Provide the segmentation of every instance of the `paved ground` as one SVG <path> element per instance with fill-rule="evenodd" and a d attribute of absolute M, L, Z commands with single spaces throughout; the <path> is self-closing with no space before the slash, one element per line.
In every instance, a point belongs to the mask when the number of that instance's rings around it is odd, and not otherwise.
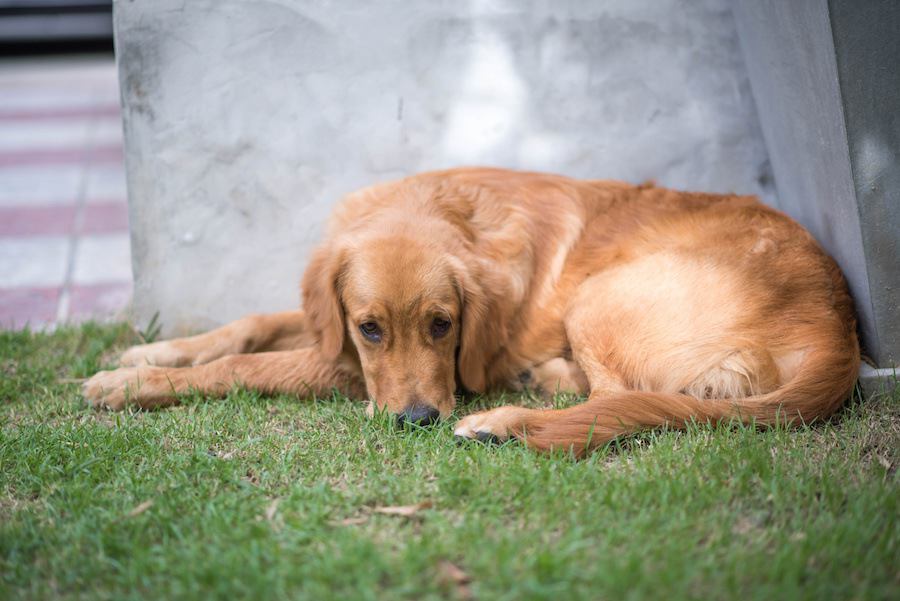
<path fill-rule="evenodd" d="M 57 323 L 115 316 L 125 310 L 132 293 L 130 252 L 117 77 L 112 57 L 80 57 L 64 59 L 43 58 L 0 61 L 0 328 L 43 327 Z"/>

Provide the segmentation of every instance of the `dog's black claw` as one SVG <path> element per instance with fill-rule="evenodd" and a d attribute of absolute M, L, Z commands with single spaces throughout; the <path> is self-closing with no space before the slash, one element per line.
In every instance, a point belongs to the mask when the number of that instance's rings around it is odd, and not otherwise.
<path fill-rule="evenodd" d="M 490 432 L 484 431 L 477 431 L 476 434 L 476 439 L 480 442 L 487 444 L 495 444 L 499 445 L 502 441 L 494 434 Z"/>
<path fill-rule="evenodd" d="M 457 444 L 462 445 L 476 442 L 491 445 L 496 445 L 503 444 L 499 437 L 489 432 L 481 432 L 476 432 L 475 438 L 457 435 L 454 436 Z"/>

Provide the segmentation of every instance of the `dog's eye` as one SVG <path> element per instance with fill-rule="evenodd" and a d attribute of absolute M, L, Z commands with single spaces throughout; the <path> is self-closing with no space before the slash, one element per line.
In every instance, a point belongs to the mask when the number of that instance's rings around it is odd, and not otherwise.
<path fill-rule="evenodd" d="M 380 342 L 382 335 L 381 330 L 377 324 L 373 322 L 365 322 L 358 327 L 364 337 L 373 342 Z"/>
<path fill-rule="evenodd" d="M 447 334 L 450 328 L 451 322 L 442 318 L 438 317 L 433 320 L 431 327 L 431 334 L 433 338 L 440 338 Z"/>

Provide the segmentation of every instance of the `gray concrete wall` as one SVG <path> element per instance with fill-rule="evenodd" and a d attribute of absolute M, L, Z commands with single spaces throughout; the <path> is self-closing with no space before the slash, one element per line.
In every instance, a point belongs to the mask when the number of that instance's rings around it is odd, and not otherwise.
<path fill-rule="evenodd" d="M 772 177 L 727 0 L 582 1 L 352 2 L 197 0 L 118 0 L 115 4 L 116 41 L 123 95 L 137 321 L 144 324 L 158 310 L 167 334 L 206 328 L 247 313 L 297 306 L 297 282 L 332 204 L 343 194 L 364 185 L 425 170 L 467 164 L 487 164 L 638 181 L 653 178 L 665 185 L 701 190 L 758 194 L 773 201 Z"/>
<path fill-rule="evenodd" d="M 900 94 L 900 3 L 875 0 L 792 0 L 735 1 L 735 16 L 769 153 L 772 160 L 779 201 L 783 209 L 803 223 L 838 261 L 847 277 L 858 309 L 865 353 L 881 365 L 894 365 L 900 358 L 900 208 Z"/>

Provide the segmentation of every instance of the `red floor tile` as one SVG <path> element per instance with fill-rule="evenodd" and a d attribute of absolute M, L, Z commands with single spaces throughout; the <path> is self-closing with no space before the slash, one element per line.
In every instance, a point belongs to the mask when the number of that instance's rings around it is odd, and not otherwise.
<path fill-rule="evenodd" d="M 105 163 L 123 161 L 123 150 L 120 145 L 106 146 L 88 150 L 83 148 L 38 150 L 5 151 L 0 153 L 0 167 L 5 167 L 22 165 L 100 162 Z"/>
<path fill-rule="evenodd" d="M 91 285 L 77 285 L 72 287 L 70 301 L 70 319 L 77 320 L 92 318 L 104 318 L 114 316 L 127 306 L 132 294 L 132 282 L 120 282 Z"/>
<path fill-rule="evenodd" d="M 68 234 L 72 231 L 76 209 L 74 205 L 64 205 L 60 206 L 48 206 L 26 207 L 0 208 L 0 236 L 16 237 L 25 236 L 58 235 Z"/>
<path fill-rule="evenodd" d="M 18 329 L 28 324 L 35 326 L 53 322 L 56 317 L 60 288 L 0 288 L 0 327 Z"/>
<path fill-rule="evenodd" d="M 82 233 L 90 234 L 124 232 L 128 232 L 128 206 L 123 202 L 88 203 L 84 209 L 84 216 Z"/>
<path fill-rule="evenodd" d="M 62 120 L 91 117 L 115 117 L 120 115 L 120 107 L 116 104 L 99 105 L 78 107 L 68 107 L 9 109 L 0 109 L 0 120 L 9 121 L 28 121 L 54 119 Z"/>

